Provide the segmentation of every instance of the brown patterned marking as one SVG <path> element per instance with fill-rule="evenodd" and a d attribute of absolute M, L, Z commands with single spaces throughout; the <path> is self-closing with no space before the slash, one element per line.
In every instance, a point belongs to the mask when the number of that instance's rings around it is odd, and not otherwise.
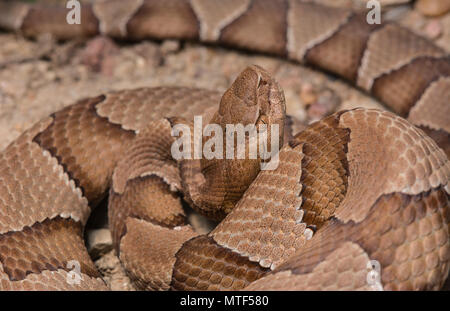
<path fill-rule="evenodd" d="M 143 4 L 144 0 L 129 0 L 125 1 L 121 0 L 112 0 L 107 1 L 97 1 L 91 5 L 93 12 L 99 20 L 99 25 L 100 33 L 106 35 L 118 38 L 124 38 L 127 34 L 126 26 L 129 20 Z"/>
<path fill-rule="evenodd" d="M 370 92 L 376 79 L 383 75 L 402 67 L 419 57 L 429 56 L 432 57 L 441 57 L 445 56 L 445 52 L 440 48 L 434 45 L 428 40 L 415 34 L 408 30 L 396 24 L 389 23 L 377 31 L 373 32 L 369 39 L 358 73 L 357 85 Z"/>
<path fill-rule="evenodd" d="M 261 277 L 270 270 L 261 267 L 256 263 L 250 262 L 247 258 L 218 245 L 212 238 L 205 236 L 199 236 L 184 243 L 182 248 L 177 252 L 172 281 L 171 288 L 177 290 L 238 290 L 243 288 L 252 282 Z"/>
<path fill-rule="evenodd" d="M 112 230 L 114 245 L 119 254 L 119 246 L 121 237 L 126 233 L 125 221 L 129 217 L 140 219 L 162 226 L 169 227 L 173 227 L 185 224 L 186 220 L 179 196 L 170 190 L 168 185 L 160 178 L 155 176 L 149 176 L 145 177 L 139 177 L 128 181 L 124 193 L 119 195 L 111 191 L 109 199 L 109 206 L 108 210 L 109 218 L 109 225 Z"/>
<path fill-rule="evenodd" d="M 40 223 L 36 223 L 30 227 L 25 227 L 22 231 L 8 232 L 4 234 L 0 234 L 0 261 L 3 267 L 4 272 L 7 273 L 11 281 L 17 281 L 25 279 L 28 274 L 35 273 L 40 273 L 46 270 L 54 271 L 61 269 L 68 271 L 72 270 L 67 267 L 67 263 L 72 260 L 77 260 L 80 264 L 81 272 L 92 277 L 99 277 L 98 272 L 90 258 L 86 250 L 82 236 L 82 229 L 81 224 L 70 219 L 64 219 L 60 217 L 52 219 L 48 219 Z"/>
<path fill-rule="evenodd" d="M 450 74 L 447 76 L 442 76 L 433 81 L 424 92 L 420 98 L 410 111 L 408 117 L 408 121 L 418 126 L 425 126 L 435 130 L 443 130 L 450 134 L 450 124 L 449 120 L 450 112 Z"/>
<path fill-rule="evenodd" d="M 338 31 L 333 36 L 309 50 L 305 56 L 306 63 L 313 65 L 336 74 L 352 82 L 356 82 L 357 74 L 363 54 L 367 46 L 367 42 L 372 32 L 380 26 L 376 25 L 371 25 L 366 22 L 366 15 L 362 14 L 356 14 L 350 18 L 348 22 L 342 25 Z"/>
<path fill-rule="evenodd" d="M 131 18 L 127 25 L 127 32 L 132 39 L 154 38 L 161 39 L 173 38 L 180 39 L 188 39 L 193 40 L 199 38 L 199 25 L 196 17 L 188 1 L 180 0 L 147 0 L 138 10 L 136 14 Z"/>
<path fill-rule="evenodd" d="M 285 0 L 253 0 L 248 10 L 240 17 L 227 26 L 223 28 L 219 41 L 221 43 L 251 50 L 263 52 L 267 52 L 279 55 L 286 55 L 286 35 L 287 19 L 286 21 L 287 4 Z"/>
<path fill-rule="evenodd" d="M 171 135 L 171 125 L 167 119 L 162 119 L 148 124 L 125 149 L 123 157 L 118 163 L 114 171 L 109 200 L 109 221 L 113 236 L 113 240 L 117 251 L 121 238 L 125 232 L 125 222 L 128 217 L 133 217 L 146 220 L 163 226 L 172 227 L 185 224 L 185 216 L 180 198 L 176 192 L 181 189 L 181 181 L 177 162 L 171 157 L 171 146 L 174 139 Z"/>
<path fill-rule="evenodd" d="M 52 117 L 47 117 L 34 125 L 6 148 L 0 155 L 0 233 L 5 233 L 9 231 L 20 231 L 26 226 L 31 226 L 35 223 L 54 218 L 59 215 L 67 218 L 69 217 L 84 224 L 86 223 L 90 210 L 87 199 L 83 197 L 81 191 L 64 171 L 62 166 L 58 162 L 49 152 L 45 151 L 37 144 L 31 141 L 34 137 L 49 127 L 53 121 Z"/>
<path fill-rule="evenodd" d="M 444 76 L 450 76 L 450 58 L 446 57 L 441 58 L 425 57 L 420 57 L 392 72 L 381 76 L 375 80 L 372 90 L 372 94 L 390 107 L 398 114 L 403 117 L 406 117 L 411 108 L 419 99 L 430 84 L 438 78 Z"/>
<path fill-rule="evenodd" d="M 253 262 L 257 262 L 263 267 L 272 268 L 288 258 L 305 243 L 311 230 L 306 229 L 306 225 L 302 220 L 304 212 L 300 208 L 302 200 L 300 194 L 302 187 L 300 180 L 302 171 L 300 165 L 303 158 L 302 145 L 293 149 L 288 145 L 284 145 L 279 154 L 279 166 L 276 170 L 261 171 L 233 210 L 210 234 L 218 244 L 239 254 L 247 257 Z"/>
<path fill-rule="evenodd" d="M 6 29 L 14 30 L 15 31 L 21 28 L 24 19 L 27 15 L 29 10 L 29 5 L 23 2 L 1 1 L 0 4 L 0 27 Z M 2 11 L 8 14 L 1 14 Z"/>
<path fill-rule="evenodd" d="M 338 115 L 334 115 L 315 123 L 294 138 L 295 141 L 304 143 L 303 148 L 304 157 L 301 163 L 302 172 L 300 181 L 302 185 L 302 190 L 300 194 L 302 197 L 302 203 L 301 207 L 305 213 L 303 219 L 305 223 L 318 229 L 328 220 L 342 201 L 346 193 L 347 188 L 348 168 L 348 164 L 346 158 L 346 146 L 350 138 L 350 131 L 338 127 Z"/>
<path fill-rule="evenodd" d="M 436 188 L 447 185 L 450 175 L 450 164 L 445 154 L 428 136 L 405 120 L 389 112 L 375 110 L 355 109 L 342 114 L 340 118 L 340 127 L 350 129 L 350 140 L 348 144 L 347 158 L 349 165 L 348 187 L 345 197 L 335 214 L 343 221 L 360 221 L 365 218 L 369 209 L 381 195 L 397 192 L 414 195 Z"/>
<path fill-rule="evenodd" d="M 361 246 L 367 253 L 370 259 L 379 261 L 381 265 L 381 280 L 385 290 L 422 290 L 439 289 L 445 280 L 450 267 L 450 237 L 449 233 L 450 215 L 448 211 L 449 197 L 442 187 L 417 195 L 408 195 L 397 193 L 381 196 L 371 208 L 364 220 L 356 223 L 352 221 L 343 224 L 339 219 L 334 218 L 320 230 L 305 246 L 300 252 L 281 265 L 277 271 L 290 270 L 297 275 L 307 275 L 313 273 L 317 266 L 326 260 L 329 255 L 347 241 L 351 241 Z M 346 263 L 338 261 L 330 263 L 330 268 L 337 268 Z M 318 284 L 325 280 L 317 280 Z"/>
<path fill-rule="evenodd" d="M 122 153 L 123 146 L 135 136 L 134 132 L 124 130 L 118 125 L 110 123 L 107 119 L 99 117 L 96 113 L 95 106 L 103 100 L 104 96 L 83 100 L 58 112 L 53 115 L 53 123 L 32 140 L 56 157 L 69 175 L 83 191 L 89 202 L 98 202 L 106 192 L 114 167 Z M 98 165 L 101 161 L 102 165 Z"/>
<path fill-rule="evenodd" d="M 288 270 L 281 271 L 272 273 L 254 282 L 243 290 L 262 290 L 266 291 L 270 290 L 305 291 L 348 291 L 373 290 L 374 288 L 369 285 L 367 281 L 367 277 L 368 273 L 367 264 L 370 260 L 366 253 L 358 244 L 350 242 L 345 242 L 326 257 L 326 259 L 318 264 L 311 273 L 305 274 L 295 274 Z"/>
<path fill-rule="evenodd" d="M 170 287 L 177 252 L 187 240 L 191 239 L 197 235 L 190 226 L 177 227 L 174 229 L 169 229 L 141 220 L 129 217 L 126 222 L 127 232 L 120 242 L 120 258 L 131 279 L 142 289 L 153 290 L 168 290 Z"/>
<path fill-rule="evenodd" d="M 222 29 L 224 27 L 242 15 L 248 8 L 252 0 L 229 0 L 225 1 L 221 0 L 191 0 L 190 2 L 200 22 L 200 37 L 202 41 L 209 42 L 218 40 Z"/>
<path fill-rule="evenodd" d="M 300 62 L 304 62 L 304 57 L 308 50 L 330 38 L 340 29 L 341 25 L 345 25 L 353 14 L 350 10 L 326 7 L 326 6 L 294 0 L 289 0 L 289 8 L 287 16 L 288 21 L 287 36 L 287 49 L 289 58 Z"/>
<path fill-rule="evenodd" d="M 95 106 L 98 115 L 105 118 L 111 123 L 120 125 L 123 129 L 137 131 L 143 130 L 150 122 L 162 119 L 168 117 L 183 117 L 190 120 L 195 116 L 202 116 L 205 124 L 210 120 L 220 102 L 222 94 L 217 91 L 210 91 L 201 89 L 182 87 L 154 87 L 150 88 L 142 88 L 111 92 L 105 95 L 105 100 Z"/>
<path fill-rule="evenodd" d="M 90 5 L 83 5 L 81 8 L 81 24 L 68 24 L 66 19 L 68 11 L 67 9 L 59 7 L 31 7 L 23 22 L 21 29 L 26 37 L 36 37 L 44 33 L 51 33 L 54 37 L 62 40 L 77 37 L 91 37 L 97 35 L 99 32 L 98 26 L 99 27 L 98 21 L 93 13 Z"/>

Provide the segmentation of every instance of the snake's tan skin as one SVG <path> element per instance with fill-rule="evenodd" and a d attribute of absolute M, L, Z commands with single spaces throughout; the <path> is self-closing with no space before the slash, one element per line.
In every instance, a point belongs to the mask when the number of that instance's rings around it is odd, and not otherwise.
<path fill-rule="evenodd" d="M 442 15 L 450 11 L 450 1 L 432 0 L 418 0 L 416 3 L 416 9 L 420 11 L 423 14 L 427 16 L 431 16 L 432 17 Z"/>
<path fill-rule="evenodd" d="M 450 184 L 449 139 L 450 123 L 450 58 L 442 49 L 394 24 L 368 25 L 364 15 L 295 0 L 177 0 L 155 1 L 133 0 L 83 5 L 84 22 L 79 26 L 70 26 L 65 22 L 66 10 L 61 8 L 32 7 L 18 2 L 0 2 L 0 26 L 32 37 L 46 31 L 61 39 L 105 34 L 117 38 L 172 38 L 210 42 L 281 56 L 334 73 L 372 94 L 396 113 L 359 109 L 338 112 L 314 124 L 292 138 L 288 125 L 279 140 L 286 142 L 279 152 L 279 166 L 274 170 L 258 172 L 261 160 L 174 160 L 171 156 L 172 130 L 176 124 L 191 124 L 193 116 L 202 115 L 208 122 L 220 124 L 286 124 L 283 92 L 267 72 L 255 65 L 245 69 L 223 95 L 207 90 L 165 87 L 114 92 L 83 100 L 44 119 L 25 132 L 0 154 L 0 289 L 106 289 L 83 244 L 82 233 L 91 209 L 109 192 L 109 219 L 115 248 L 125 268 L 139 288 L 156 290 L 179 289 L 250 289 L 299 290 L 336 289 L 437 290 L 448 277 L 450 261 L 449 204 Z M 179 194 L 196 209 L 214 218 L 226 217 L 210 234 L 200 236 L 186 224 Z M 67 282 L 71 259 L 81 263 L 82 282 L 78 285 Z M 367 275 L 375 261 L 379 265 L 380 281 L 368 282 Z"/>

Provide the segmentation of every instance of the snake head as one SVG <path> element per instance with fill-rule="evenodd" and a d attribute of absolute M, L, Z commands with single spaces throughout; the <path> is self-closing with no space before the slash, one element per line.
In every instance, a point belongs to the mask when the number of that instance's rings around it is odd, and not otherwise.
<path fill-rule="evenodd" d="M 231 86 L 223 95 L 218 110 L 210 123 L 220 125 L 228 138 L 228 125 L 240 125 L 244 127 L 245 137 L 244 141 L 237 139 L 239 134 L 234 135 L 234 146 L 229 146 L 228 141 L 224 141 L 224 159 L 201 159 L 201 169 L 204 179 L 203 185 L 198 186 L 198 198 L 203 198 L 202 193 L 208 200 L 198 199 L 201 212 L 209 211 L 207 216 L 218 219 L 232 210 L 239 199 L 260 171 L 263 162 L 268 162 L 273 154 L 278 152 L 283 143 L 285 112 L 285 104 L 284 93 L 276 81 L 261 67 L 254 65 L 248 67 L 239 75 Z M 264 153 L 259 149 L 261 137 L 267 148 Z M 252 131 L 252 135 L 246 128 L 253 125 L 257 132 Z M 233 158 L 228 158 L 228 152 L 235 154 Z M 258 148 L 257 154 L 251 153 Z M 215 202 L 211 203 L 213 197 Z"/>
<path fill-rule="evenodd" d="M 241 124 L 245 126 L 251 124 L 258 126 L 265 123 L 269 129 L 271 124 L 278 124 L 279 130 L 280 146 L 282 146 L 283 132 L 286 107 L 285 104 L 284 92 L 275 80 L 266 70 L 256 65 L 252 65 L 243 70 L 228 90 L 224 94 L 221 100 L 219 109 L 216 118 L 217 123 L 223 126 L 226 124 Z"/>

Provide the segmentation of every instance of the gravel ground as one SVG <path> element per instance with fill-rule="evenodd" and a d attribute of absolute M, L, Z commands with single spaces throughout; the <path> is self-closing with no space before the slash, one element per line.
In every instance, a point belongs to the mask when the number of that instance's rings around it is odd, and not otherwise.
<path fill-rule="evenodd" d="M 238 74 L 249 64 L 257 64 L 265 68 L 275 76 L 284 90 L 287 102 L 287 112 L 306 124 L 340 109 L 360 106 L 382 108 L 376 101 L 334 77 L 273 57 L 249 54 L 225 49 L 175 41 L 126 43 L 113 41 L 104 37 L 97 37 L 87 41 L 56 42 L 50 37 L 45 35 L 36 40 L 31 41 L 11 33 L 0 33 L 0 150 L 4 149 L 11 141 L 41 118 L 79 99 L 113 90 L 168 85 L 199 87 L 224 91 Z M 450 13 L 438 18 L 425 18 L 408 4 L 389 8 L 389 17 L 417 32 L 428 37 L 450 52 Z M 113 251 L 107 249 L 95 261 L 112 290 L 133 290 Z M 89 223 L 88 230 L 94 235 L 98 228 L 107 228 L 105 208 L 99 208 Z M 361 6 L 362 0 L 342 0 L 336 1 L 320 0 L 331 4 Z M 205 230 L 205 222 L 193 216 L 193 221 Z M 387 2 L 409 2 L 400 0 L 387 0 Z M 62 2 L 55 0 L 46 2 Z"/>

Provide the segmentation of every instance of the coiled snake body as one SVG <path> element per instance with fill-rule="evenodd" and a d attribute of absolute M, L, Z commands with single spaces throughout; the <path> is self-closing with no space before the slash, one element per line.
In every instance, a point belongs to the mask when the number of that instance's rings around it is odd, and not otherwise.
<path fill-rule="evenodd" d="M 368 25 L 364 15 L 295 0 L 166 0 L 102 1 L 82 8 L 84 19 L 81 25 L 67 25 L 65 9 L 34 7 L 14 2 L 0 2 L 0 27 L 20 31 L 29 37 L 46 31 L 61 39 L 101 34 L 119 38 L 173 38 L 211 42 L 273 54 L 318 67 L 343 77 L 382 101 L 396 113 L 359 109 L 339 112 L 313 124 L 293 138 L 286 120 L 283 91 L 267 72 L 255 65 L 245 69 L 223 96 L 216 92 L 196 89 L 165 87 L 119 91 L 80 101 L 42 120 L 24 133 L 0 154 L 0 289 L 107 289 L 84 247 L 82 233 L 91 209 L 109 192 L 109 220 L 115 248 L 126 270 L 139 287 L 146 289 L 273 289 L 277 290 L 324 289 L 439 289 L 447 278 L 450 258 L 449 207 L 450 181 L 449 142 L 450 59 L 442 49 L 394 24 Z M 190 123 L 197 114 L 214 124 L 281 124 L 280 140 L 285 142 L 279 153 L 279 165 L 275 170 L 259 171 L 261 160 L 174 160 L 170 153 L 173 126 Z M 186 223 L 179 194 L 196 209 L 212 217 L 225 218 L 209 235 L 198 235 Z M 81 264 L 82 281 L 78 284 L 68 282 L 68 263 L 75 260 Z M 380 279 L 373 283 L 367 282 L 368 269 L 375 263 L 379 265 Z"/>

